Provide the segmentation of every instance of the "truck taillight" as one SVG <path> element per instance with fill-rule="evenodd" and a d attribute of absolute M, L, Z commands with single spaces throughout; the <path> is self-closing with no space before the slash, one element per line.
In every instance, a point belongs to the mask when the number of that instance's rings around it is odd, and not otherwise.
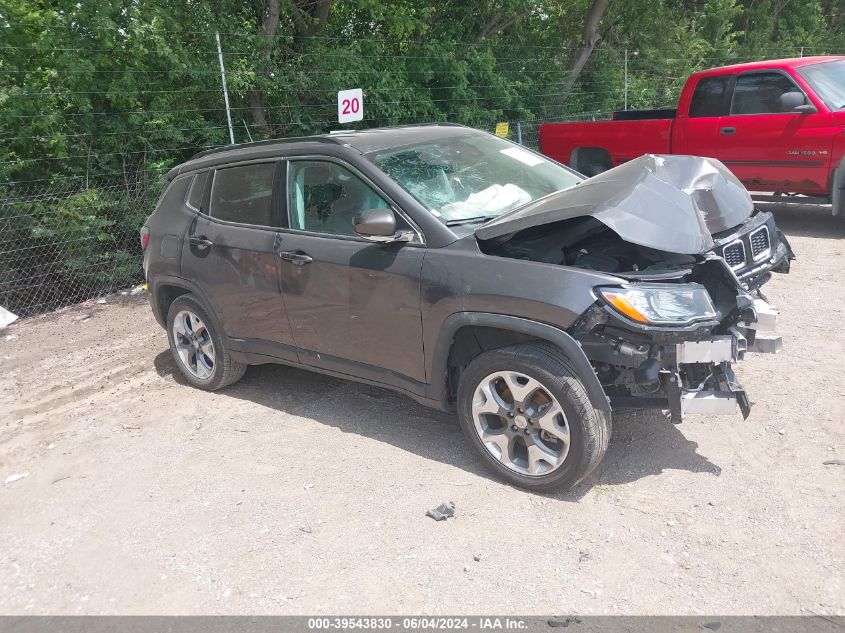
<path fill-rule="evenodd" d="M 149 240 L 149 231 L 148 227 L 144 226 L 140 232 L 140 236 L 142 251 L 146 250 Z"/>

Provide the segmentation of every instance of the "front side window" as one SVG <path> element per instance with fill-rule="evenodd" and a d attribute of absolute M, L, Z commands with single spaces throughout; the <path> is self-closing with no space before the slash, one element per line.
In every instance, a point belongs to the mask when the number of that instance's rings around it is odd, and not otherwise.
<path fill-rule="evenodd" d="M 474 131 L 464 134 L 371 152 L 365 156 L 386 173 L 415 198 L 433 215 L 448 225 L 478 223 L 499 216 L 547 195 L 573 186 L 581 180 L 578 175 L 535 153 L 491 135 Z"/>
<path fill-rule="evenodd" d="M 783 112 L 780 102 L 781 95 L 788 92 L 800 92 L 800 88 L 788 77 L 780 73 L 767 72 L 739 75 L 737 79 L 732 102 L 731 114 L 766 114 Z"/>
<path fill-rule="evenodd" d="M 360 213 L 370 209 L 391 208 L 390 204 L 370 186 L 347 168 L 329 161 L 303 160 L 290 162 L 289 172 L 290 210 L 290 226 L 294 229 L 344 236 L 356 236 L 353 226 L 353 218 Z M 403 229 L 401 218 L 397 215 L 397 226 Z"/>
<path fill-rule="evenodd" d="M 274 176 L 276 169 L 276 163 L 255 163 L 216 170 L 213 180 L 209 208 L 209 215 L 214 218 L 226 221 L 262 226 L 275 226 L 272 199 Z"/>
<path fill-rule="evenodd" d="M 702 117 L 710 117 L 721 116 L 724 96 L 729 76 L 723 75 L 724 76 L 706 77 L 700 80 L 696 86 L 690 105 L 689 116 L 693 118 Z"/>
<path fill-rule="evenodd" d="M 814 64 L 801 67 L 797 71 L 831 110 L 840 110 L 845 109 L 845 60 Z"/>

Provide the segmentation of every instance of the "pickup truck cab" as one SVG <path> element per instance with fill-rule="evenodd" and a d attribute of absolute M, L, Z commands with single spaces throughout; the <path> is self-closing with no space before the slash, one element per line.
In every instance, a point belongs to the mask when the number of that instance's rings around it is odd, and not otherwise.
<path fill-rule="evenodd" d="M 750 191 L 811 196 L 806 202 L 831 202 L 834 215 L 845 215 L 845 57 L 829 56 L 763 61 L 710 69 L 691 74 L 682 90 L 677 109 L 615 112 L 611 121 L 545 124 L 540 127 L 540 150 L 544 154 L 591 176 L 645 154 L 684 154 L 716 158 L 726 165 Z"/>

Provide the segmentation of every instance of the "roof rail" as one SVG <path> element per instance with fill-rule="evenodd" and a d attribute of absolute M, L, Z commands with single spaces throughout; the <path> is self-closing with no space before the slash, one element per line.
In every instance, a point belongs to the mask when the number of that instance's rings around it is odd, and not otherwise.
<path fill-rule="evenodd" d="M 203 157 L 231 150 L 243 149 L 281 144 L 301 142 L 325 142 L 335 144 L 339 141 L 323 136 L 305 136 L 302 137 L 271 139 L 222 146 L 205 150 L 192 155 L 186 162 Z"/>

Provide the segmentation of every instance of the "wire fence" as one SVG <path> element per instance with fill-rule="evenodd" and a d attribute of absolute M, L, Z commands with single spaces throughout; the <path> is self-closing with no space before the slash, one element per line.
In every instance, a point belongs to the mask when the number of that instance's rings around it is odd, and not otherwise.
<path fill-rule="evenodd" d="M 156 203 L 163 180 L 163 172 L 143 174 L 131 180 L 106 179 L 86 182 L 49 184 L 38 183 L 0 190 L 0 305 L 20 316 L 27 316 L 51 310 L 128 287 L 142 280 L 139 230 Z"/>
<path fill-rule="evenodd" d="M 81 117 L 137 117 L 153 120 L 161 116 L 180 122 L 176 130 L 181 138 L 150 138 L 140 150 L 131 149 L 120 155 L 124 163 L 135 161 L 135 168 L 90 176 L 86 170 L 45 170 L 50 176 L 0 182 L 0 305 L 20 316 L 34 315 L 122 289 L 143 281 L 139 229 L 156 204 L 168 167 L 207 147 L 192 140 L 192 130 L 217 133 L 221 144 L 228 138 L 228 129 L 217 75 L 216 59 L 210 59 L 207 67 L 196 70 L 198 84 L 153 92 L 209 93 L 206 107 L 162 110 L 134 108 L 81 112 L 68 111 L 58 116 L 65 121 Z M 536 101 L 550 103 L 548 109 L 533 116 L 473 122 L 473 126 L 493 132 L 498 122 L 509 121 L 508 138 L 536 150 L 540 125 L 545 122 L 605 119 L 612 113 L 598 104 L 612 103 L 614 108 L 673 106 L 687 74 L 669 75 L 655 72 L 648 61 L 625 49 L 597 53 L 594 64 L 613 64 L 618 71 L 610 79 L 576 85 L 577 109 L 556 101 L 557 92 L 550 86 L 547 94 L 529 95 Z M 309 119 L 309 129 L 297 128 L 295 106 L 267 106 L 268 118 L 291 137 L 312 131 L 315 124 L 338 128 L 336 121 L 332 121 L 333 95 L 327 94 L 322 102 L 297 105 L 325 114 L 325 121 Z M 39 159 L 52 168 L 57 164 L 86 164 L 93 141 L 89 134 L 69 132 L 65 138 L 73 147 L 64 153 Z M 248 122 L 249 108 L 243 95 L 235 95 L 232 116 L 237 143 L 259 136 L 256 124 Z M 402 96 L 373 90 L 364 107 L 387 109 L 394 103 L 401 103 Z M 17 130 L 0 130 L 0 142 L 40 142 L 41 136 Z M 359 127 L 427 121 L 383 117 L 360 122 Z M 455 112 L 441 112 L 440 120 L 460 120 L 460 98 L 442 97 Z M 511 64 L 530 67 L 530 59 L 497 60 L 499 68 Z M 486 96 L 490 110 L 508 111 L 507 104 Z M 15 98 L 36 100 L 51 96 L 42 92 L 37 94 L 18 93 Z M 118 129 L 102 131 L 100 138 L 131 134 Z M 447 82 L 431 88 L 433 94 L 452 87 Z M 20 115 L 22 121 L 49 115 L 35 113 Z M 798 56 L 798 49 L 767 56 Z M 150 156 L 155 157 L 159 166 L 150 167 Z M 0 73 L 15 73 L 16 69 L 0 69 Z M 800 55 L 823 51 L 800 50 Z M 14 163 L 24 160 L 16 157 L 5 162 Z M 582 106 L 595 102 L 596 109 Z M 463 99 L 480 100 L 479 95 Z M 229 51 L 229 58 L 240 54 Z M 552 72 L 541 68 L 536 73 Z M 725 62 L 718 58 L 712 65 Z"/>

